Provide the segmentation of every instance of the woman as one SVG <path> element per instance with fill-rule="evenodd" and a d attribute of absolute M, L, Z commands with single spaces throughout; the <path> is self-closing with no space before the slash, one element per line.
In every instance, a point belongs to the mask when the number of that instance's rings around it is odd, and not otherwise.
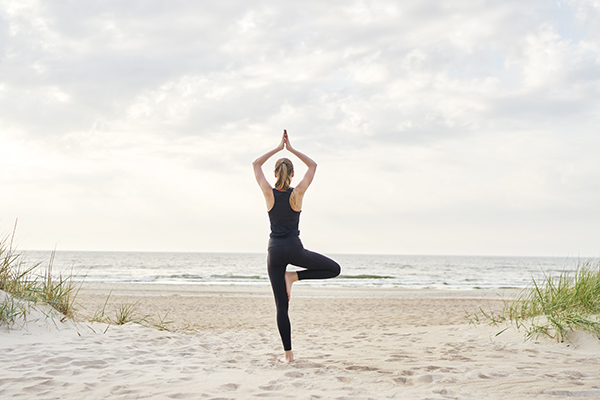
<path fill-rule="evenodd" d="M 285 129 L 279 146 L 256 159 L 253 163 L 254 174 L 265 198 L 271 226 L 267 263 L 269 276 L 276 303 L 278 329 L 283 343 L 285 354 L 283 361 L 288 362 L 294 361 L 291 343 L 291 329 L 288 311 L 292 284 L 299 280 L 332 278 L 339 275 L 340 267 L 338 263 L 322 255 L 304 249 L 299 237 L 299 220 L 304 195 L 315 175 L 317 164 L 307 156 L 293 148 Z M 293 165 L 288 158 L 280 158 L 275 164 L 275 173 L 276 183 L 274 189 L 268 182 L 262 170 L 262 165 L 271 157 L 285 148 L 299 158 L 309 168 L 295 188 L 290 187 L 291 179 L 294 175 Z M 288 264 L 306 268 L 299 271 L 285 271 Z"/>

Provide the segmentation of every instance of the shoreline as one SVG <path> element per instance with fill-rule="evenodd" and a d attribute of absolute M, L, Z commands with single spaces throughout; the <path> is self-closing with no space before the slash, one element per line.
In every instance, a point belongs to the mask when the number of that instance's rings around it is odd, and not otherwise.
<path fill-rule="evenodd" d="M 523 289 L 421 289 L 372 287 L 304 286 L 300 283 L 295 285 L 293 289 L 293 297 L 304 298 L 419 298 L 446 299 L 475 299 L 506 300 L 515 298 Z M 255 285 L 199 284 L 176 284 L 148 283 L 137 282 L 131 283 L 118 283 L 82 282 L 79 293 L 83 295 L 89 294 L 98 295 L 110 293 L 121 296 L 153 296 L 178 295 L 182 296 L 253 297 L 272 297 L 272 291 L 268 283 L 263 285 Z"/>

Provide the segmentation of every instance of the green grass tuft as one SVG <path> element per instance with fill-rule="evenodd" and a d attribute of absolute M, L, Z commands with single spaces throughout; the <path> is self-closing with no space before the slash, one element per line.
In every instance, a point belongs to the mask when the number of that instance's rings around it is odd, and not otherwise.
<path fill-rule="evenodd" d="M 54 257 L 54 251 L 43 275 L 36 275 L 35 271 L 42 265 L 38 263 L 24 269 L 21 255 L 14 250 L 13 245 L 15 231 L 11 235 L 7 235 L 0 239 L 0 289 L 7 294 L 0 303 L 0 325 L 12 326 L 18 317 L 26 317 L 29 305 L 34 305 L 38 303 L 46 303 L 66 317 L 72 317 L 74 313 L 74 301 L 79 289 L 73 280 L 73 276 L 56 278 L 52 276 L 52 265 Z"/>
<path fill-rule="evenodd" d="M 112 290 L 107 297 L 102 308 L 96 311 L 90 319 L 91 322 L 99 322 L 114 325 L 123 325 L 130 322 L 147 325 L 149 316 L 141 314 L 137 310 L 138 300 L 132 303 L 128 302 L 123 302 L 114 309 L 114 317 L 107 315 L 106 309 L 110 298 L 112 294 Z M 165 319 L 159 319 L 159 325 L 153 324 L 149 324 L 162 330 L 166 330 L 166 324 L 170 323 L 163 320 Z"/>
<path fill-rule="evenodd" d="M 123 325 L 127 323 L 132 322 L 140 324 L 146 321 L 147 316 L 142 315 L 135 309 L 139 301 L 137 301 L 133 303 L 121 303 L 117 308 L 115 312 L 115 317 L 107 319 L 109 323 L 116 325 Z"/>
<path fill-rule="evenodd" d="M 81 287 L 81 283 L 75 284 L 73 273 L 65 277 L 61 275 L 57 277 L 52 274 L 55 252 L 52 252 L 47 266 L 43 267 L 40 263 L 24 268 L 24 263 L 21 255 L 14 250 L 13 245 L 15 230 L 11 234 L 0 238 L 0 288 L 5 294 L 0 292 L 0 326 L 12 327 L 17 321 L 26 319 L 31 307 L 39 303 L 47 304 L 64 316 L 62 320 L 75 317 L 75 301 Z M 108 316 L 106 310 L 112 291 L 106 299 L 103 307 L 90 318 L 85 318 L 93 322 L 100 322 L 112 325 L 122 325 L 132 322 L 156 328 L 162 330 L 168 330 L 168 325 L 174 321 L 167 321 L 168 312 L 163 316 L 158 315 L 157 322 L 151 321 L 149 315 L 143 315 L 137 311 L 137 301 L 132 303 L 122 303 L 114 309 L 114 315 Z M 42 270 L 42 274 L 35 274 L 38 270 Z"/>
<path fill-rule="evenodd" d="M 0 302 L 0 326 L 5 325 L 10 326 L 15 323 L 16 320 L 22 317 L 24 317 L 27 311 L 22 304 L 16 301 L 11 297 L 7 295 Z"/>
<path fill-rule="evenodd" d="M 167 317 L 169 313 L 169 311 L 168 311 L 162 316 L 159 314 L 157 314 L 158 320 L 157 322 L 151 324 L 157 329 L 163 331 L 167 331 L 169 330 L 168 325 L 173 323 L 174 321 L 167 320 Z"/>
<path fill-rule="evenodd" d="M 557 276 L 551 276 L 545 275 L 542 282 L 532 278 L 532 285 L 524 290 L 516 300 L 505 302 L 504 311 L 499 315 L 489 315 L 481 310 L 472 314 L 467 313 L 467 317 L 471 323 L 480 323 L 480 319 L 494 325 L 504 322 L 514 324 L 518 330 L 524 330 L 527 339 L 544 335 L 562 342 L 566 339 L 569 331 L 578 330 L 585 331 L 600 339 L 600 263 L 586 263 L 578 265 L 575 271 L 566 271 Z"/>

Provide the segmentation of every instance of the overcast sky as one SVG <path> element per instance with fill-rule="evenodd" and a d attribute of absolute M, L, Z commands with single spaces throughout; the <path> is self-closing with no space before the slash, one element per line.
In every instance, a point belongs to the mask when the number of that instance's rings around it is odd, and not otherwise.
<path fill-rule="evenodd" d="M 252 176 L 251 161 L 278 144 L 282 130 L 287 129 L 293 144 L 319 163 L 316 179 L 306 195 L 300 226 L 305 247 L 325 253 L 600 256 L 600 3 L 596 0 L 552 1 L 523 0 L 293 1 L 104 0 L 100 1 L 0 0 L 0 228 L 6 235 L 18 217 L 17 239 L 20 249 L 266 252 L 268 220 L 262 195 Z M 264 165 L 270 177 L 275 158 Z M 291 157 L 302 175 L 301 162 Z"/>

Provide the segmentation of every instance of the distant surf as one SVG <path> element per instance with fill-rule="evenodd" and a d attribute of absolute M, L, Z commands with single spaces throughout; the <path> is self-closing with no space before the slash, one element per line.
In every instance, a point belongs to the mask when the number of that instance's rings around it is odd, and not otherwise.
<path fill-rule="evenodd" d="M 593 260 L 555 257 L 450 256 L 406 255 L 343 255 L 331 255 L 342 267 L 342 274 L 335 279 L 320 281 L 307 281 L 302 284 L 317 286 L 377 287 L 429 288 L 444 289 L 523 288 L 530 284 L 532 277 L 539 278 L 545 274 L 553 274 L 575 269 L 578 263 Z M 266 254 L 256 253 L 192 253 L 142 252 L 100 252 L 56 251 L 53 271 L 57 274 L 76 274 L 78 279 L 83 279 L 87 282 L 144 282 L 213 285 L 269 285 L 266 269 Z M 51 252 L 31 251 L 24 253 L 26 266 L 47 262 Z"/>

